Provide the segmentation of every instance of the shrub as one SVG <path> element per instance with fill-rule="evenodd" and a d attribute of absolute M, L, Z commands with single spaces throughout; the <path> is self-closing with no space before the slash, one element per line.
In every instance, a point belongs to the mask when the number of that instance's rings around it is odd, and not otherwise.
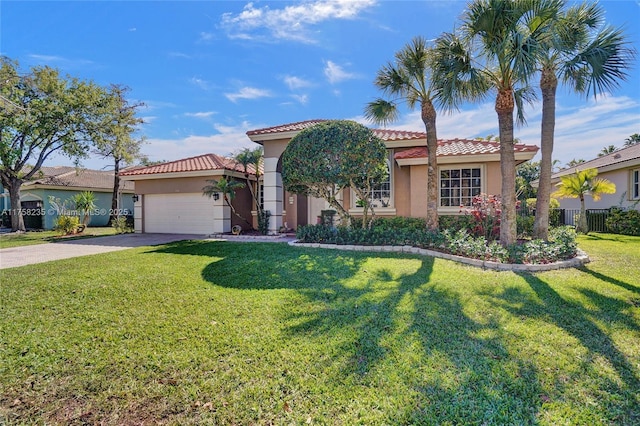
<path fill-rule="evenodd" d="M 268 233 L 269 221 L 271 214 L 272 213 L 268 210 L 262 210 L 258 212 L 257 220 L 258 218 L 258 228 L 259 232 L 263 235 L 267 235 Z"/>
<path fill-rule="evenodd" d="M 493 195 L 481 194 L 472 198 L 472 207 L 465 210 L 465 214 L 472 216 L 470 232 L 477 237 L 483 237 L 489 241 L 493 241 L 499 239 L 500 231 L 500 225 L 501 203 L 498 196 Z"/>
<path fill-rule="evenodd" d="M 634 210 L 623 210 L 620 208 L 615 207 L 611 209 L 609 217 L 604 221 L 609 232 L 626 235 L 640 236 L 640 211 Z"/>
<path fill-rule="evenodd" d="M 450 215 L 444 216 L 444 215 L 439 217 L 439 227 L 441 231 L 447 230 L 456 231 L 463 229 L 471 229 L 473 221 L 473 218 L 469 215 Z"/>
<path fill-rule="evenodd" d="M 298 227 L 297 232 L 298 241 L 304 243 L 318 243 L 344 245 L 350 244 L 367 246 L 372 245 L 408 245 L 421 248 L 429 248 L 471 258 L 502 262 L 523 263 L 549 263 L 574 257 L 577 251 L 576 238 L 576 232 L 570 227 L 557 228 L 550 231 L 550 241 L 535 240 L 524 242 L 519 242 L 507 248 L 502 247 L 497 241 L 489 241 L 483 236 L 475 237 L 466 229 L 433 231 L 423 228 L 417 229 L 410 226 L 406 228 L 393 228 L 388 226 L 390 221 L 385 220 L 381 223 L 376 221 L 372 228 L 346 227 L 333 228 L 321 225 L 310 225 Z"/>
<path fill-rule="evenodd" d="M 80 223 L 79 218 L 76 216 L 62 215 L 57 218 L 55 222 L 54 229 L 61 235 L 68 235 L 77 233 Z"/>
<path fill-rule="evenodd" d="M 533 229 L 535 220 L 535 216 L 526 215 L 522 215 L 518 214 L 516 218 L 517 226 L 517 233 L 520 238 L 527 236 L 531 236 L 533 233 Z"/>
<path fill-rule="evenodd" d="M 133 232 L 133 228 L 131 225 L 127 216 L 119 216 L 112 220 L 111 226 L 116 230 L 116 233 L 120 234 Z"/>

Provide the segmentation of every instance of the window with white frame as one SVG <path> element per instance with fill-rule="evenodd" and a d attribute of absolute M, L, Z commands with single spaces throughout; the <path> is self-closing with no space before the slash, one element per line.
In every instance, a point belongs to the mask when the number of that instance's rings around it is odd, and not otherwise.
<path fill-rule="evenodd" d="M 631 189 L 632 199 L 636 200 L 640 198 L 640 169 L 636 169 L 631 171 Z"/>
<path fill-rule="evenodd" d="M 450 207 L 471 206 L 473 197 L 480 195 L 482 191 L 482 171 L 480 167 L 470 167 L 466 168 L 440 168 L 439 178 L 440 194 L 440 200 L 439 205 L 442 207 Z"/>
<path fill-rule="evenodd" d="M 387 179 L 377 185 L 375 185 L 371 192 L 371 203 L 374 208 L 383 208 L 392 207 L 392 170 L 390 161 L 387 159 L 386 163 L 387 167 Z M 354 195 L 352 199 L 352 207 L 363 207 Z M 354 191 L 351 193 L 355 195 Z"/>

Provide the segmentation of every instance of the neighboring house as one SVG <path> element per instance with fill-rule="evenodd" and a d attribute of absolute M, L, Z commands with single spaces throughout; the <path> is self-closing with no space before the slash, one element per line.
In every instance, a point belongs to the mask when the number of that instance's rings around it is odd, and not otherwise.
<path fill-rule="evenodd" d="M 66 203 L 67 208 L 73 208 L 72 197 L 83 191 L 90 191 L 94 193 L 96 200 L 96 208 L 91 214 L 89 225 L 95 227 L 108 225 L 111 209 L 114 176 L 114 172 L 85 169 L 67 166 L 60 166 L 56 167 L 42 167 L 33 179 L 22 184 L 20 193 L 21 197 L 21 207 L 25 213 L 40 211 L 42 215 L 26 214 L 24 218 L 26 227 L 34 229 L 53 229 L 58 213 L 55 205 L 51 203 L 51 197 L 57 202 Z M 119 210 L 124 214 L 133 214 L 133 185 L 130 181 L 121 185 Z M 4 210 L 9 210 L 11 206 L 8 192 L 6 188 L 1 195 L 2 200 L 0 204 Z"/>
<path fill-rule="evenodd" d="M 219 180 L 222 176 L 246 182 L 243 167 L 232 159 L 213 154 L 202 155 L 161 164 L 124 171 L 120 173 L 122 180 L 134 185 L 137 199 L 135 204 L 134 223 L 135 232 L 156 233 L 209 234 L 230 231 L 232 226 L 238 225 L 247 230 L 249 225 L 233 214 L 220 193 L 216 200 L 203 195 L 203 188 L 210 184 L 207 180 Z M 238 213 L 256 226 L 255 208 L 249 188 L 245 187 L 237 192 L 232 204 Z M 249 169 L 250 175 L 249 180 L 255 182 L 255 173 Z"/>
<path fill-rule="evenodd" d="M 603 194 L 600 200 L 596 202 L 589 196 L 585 197 L 585 209 L 605 209 L 611 207 L 618 206 L 627 208 L 632 207 L 640 211 L 640 143 L 609 154 L 554 173 L 551 178 L 552 193 L 555 189 L 555 185 L 560 181 L 560 177 L 575 173 L 576 169 L 581 170 L 593 168 L 598 170 L 598 178 L 604 178 L 616 184 L 616 192 L 612 194 Z M 559 200 L 561 209 L 574 210 L 580 209 L 580 199 L 563 198 Z M 537 188 L 537 181 L 533 185 Z"/>

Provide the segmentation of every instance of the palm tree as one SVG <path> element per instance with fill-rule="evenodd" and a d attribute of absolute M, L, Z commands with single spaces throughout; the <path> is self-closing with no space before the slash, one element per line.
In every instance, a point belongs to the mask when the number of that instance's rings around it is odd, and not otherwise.
<path fill-rule="evenodd" d="M 633 134 L 627 138 L 625 140 L 624 146 L 627 147 L 640 143 L 640 134 L 638 133 L 634 133 L 636 134 Z"/>
<path fill-rule="evenodd" d="M 597 169 L 594 168 L 581 171 L 577 169 L 575 174 L 560 177 L 561 181 L 556 185 L 558 188 L 551 196 L 555 198 L 579 198 L 581 203 L 581 207 L 578 224 L 576 228 L 576 232 L 589 233 L 584 198 L 586 194 L 590 194 L 594 201 L 600 200 L 602 194 L 612 194 L 616 192 L 616 188 L 615 184 L 605 179 L 597 178 Z"/>
<path fill-rule="evenodd" d="M 95 203 L 96 199 L 94 192 L 89 191 L 84 191 L 77 194 L 73 197 L 73 202 L 75 205 L 75 209 L 81 212 L 82 218 L 82 223 L 85 228 L 89 224 L 91 216 L 91 211 L 97 208 Z"/>
<path fill-rule="evenodd" d="M 598 153 L 598 157 L 602 157 L 603 156 L 608 155 L 617 151 L 618 149 L 617 147 L 613 145 L 609 145 L 602 148 L 602 150 Z"/>
<path fill-rule="evenodd" d="M 263 147 L 258 147 L 254 149 L 245 148 L 238 152 L 234 157 L 235 160 L 243 166 L 245 178 L 252 197 L 255 201 L 258 220 L 258 227 L 261 232 L 266 233 L 268 232 L 268 224 L 267 222 L 270 215 L 265 215 L 260 198 L 260 193 L 259 189 L 263 158 Z M 253 169 L 256 181 L 255 188 L 253 184 L 250 180 L 250 169 Z"/>
<path fill-rule="evenodd" d="M 399 115 L 398 102 L 406 102 L 407 106 L 412 109 L 419 105 L 421 110 L 421 116 L 426 131 L 428 164 L 427 179 L 427 202 L 426 221 L 429 229 L 438 229 L 438 195 L 436 110 L 434 104 L 436 98 L 432 83 L 435 81 L 430 77 L 432 64 L 432 50 L 428 46 L 428 42 L 422 37 L 415 37 L 412 41 L 395 54 L 395 63 L 389 63 L 383 66 L 378 72 L 374 83 L 382 92 L 393 99 L 389 100 L 380 98 L 368 104 L 365 108 L 365 117 L 374 122 L 384 125 L 397 120 Z"/>
<path fill-rule="evenodd" d="M 545 240 L 548 236 L 550 199 L 551 195 L 552 155 L 554 142 L 556 91 L 559 81 L 571 86 L 575 92 L 595 95 L 616 88 L 618 81 L 626 79 L 626 71 L 633 56 L 633 52 L 624 36 L 622 30 L 602 25 L 604 11 L 599 5 L 585 3 L 570 8 L 564 13 L 558 12 L 554 18 L 553 25 L 546 27 L 549 32 L 543 48 L 543 54 L 540 61 L 540 87 L 542 96 L 541 153 L 540 176 L 533 236 Z M 564 6 L 565 0 L 558 3 Z"/>
<path fill-rule="evenodd" d="M 203 194 L 211 198 L 215 197 L 215 193 L 222 194 L 224 202 L 230 207 L 233 214 L 248 224 L 251 229 L 253 229 L 253 224 L 237 212 L 232 202 L 236 195 L 236 191 L 245 187 L 244 183 L 239 181 L 233 180 L 223 176 L 223 177 L 218 180 L 207 180 L 210 184 L 202 188 Z"/>
<path fill-rule="evenodd" d="M 459 35 L 447 32 L 436 40 L 437 64 L 436 74 L 440 95 L 446 103 L 456 105 L 465 100 L 478 100 L 484 98 L 489 90 L 496 91 L 495 108 L 498 117 L 502 182 L 501 198 L 503 209 L 501 214 L 500 241 L 505 247 L 516 241 L 516 183 L 514 141 L 514 111 L 518 123 L 524 123 L 523 104 L 533 99 L 533 94 L 528 84 L 538 61 L 538 51 L 548 33 L 547 29 L 560 6 L 558 0 L 475 0 L 469 4 Z"/>

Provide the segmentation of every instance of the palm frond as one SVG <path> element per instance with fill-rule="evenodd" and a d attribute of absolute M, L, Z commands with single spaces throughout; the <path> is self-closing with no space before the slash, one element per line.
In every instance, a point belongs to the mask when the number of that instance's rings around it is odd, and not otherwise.
<path fill-rule="evenodd" d="M 396 121 L 399 117 L 399 112 L 396 104 L 381 98 L 380 98 L 367 104 L 364 111 L 365 118 L 370 121 L 377 124 L 386 125 Z"/>

